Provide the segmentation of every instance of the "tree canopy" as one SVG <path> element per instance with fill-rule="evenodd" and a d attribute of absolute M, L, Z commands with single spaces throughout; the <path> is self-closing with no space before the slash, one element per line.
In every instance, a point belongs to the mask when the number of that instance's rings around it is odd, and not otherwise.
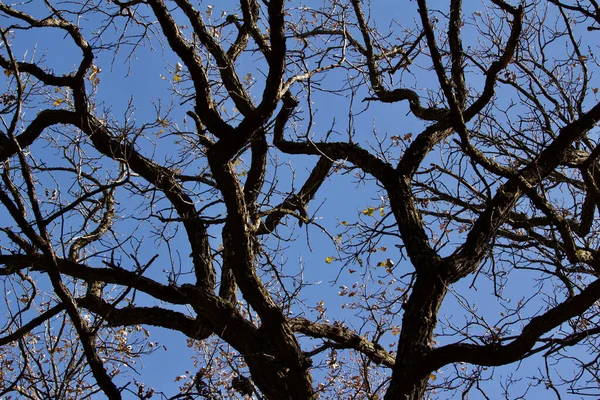
<path fill-rule="evenodd" d="M 552 396 L 600 396 L 599 336 L 600 332 L 600 148 L 599 55 L 600 5 L 594 0 L 461 1 L 245 0 L 209 3 L 199 0 L 32 0 L 0 4 L 0 66 L 4 72 L 0 98 L 0 277 L 5 290 L 0 329 L 0 397 L 39 399 L 124 398 L 219 399 L 287 399 L 340 398 L 395 399 Z M 142 365 L 159 364 L 168 357 L 182 358 L 187 370 L 161 373 L 171 390 L 157 389 L 161 382 L 147 380 Z M 173 341 L 181 341 L 186 350 L 168 350 Z"/>

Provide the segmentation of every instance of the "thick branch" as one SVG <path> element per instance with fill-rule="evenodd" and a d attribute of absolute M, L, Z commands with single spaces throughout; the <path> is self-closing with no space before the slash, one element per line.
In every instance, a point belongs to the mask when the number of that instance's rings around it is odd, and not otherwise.
<path fill-rule="evenodd" d="M 596 280 L 577 295 L 572 297 L 539 316 L 532 318 L 528 324 L 524 327 L 520 335 L 510 343 L 506 345 L 495 344 L 482 346 L 463 343 L 450 344 L 433 350 L 426 355 L 423 362 L 428 371 L 434 371 L 448 364 L 462 361 L 478 365 L 491 366 L 503 365 L 523 359 L 541 338 L 546 333 L 551 331 L 570 319 L 582 314 L 600 299 L 600 280 Z"/>
<path fill-rule="evenodd" d="M 366 355 L 371 360 L 377 364 L 381 364 L 393 368 L 395 364 L 394 356 L 392 356 L 379 345 L 373 343 L 361 336 L 344 327 L 325 324 L 316 323 L 303 318 L 294 318 L 290 320 L 290 325 L 293 330 L 304 334 L 314 338 L 325 338 L 333 341 L 343 348 L 350 348 Z"/>

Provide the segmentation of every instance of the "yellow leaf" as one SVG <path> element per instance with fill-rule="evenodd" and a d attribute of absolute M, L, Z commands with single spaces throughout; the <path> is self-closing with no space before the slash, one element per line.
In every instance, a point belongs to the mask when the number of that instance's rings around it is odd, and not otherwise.
<path fill-rule="evenodd" d="M 96 66 L 92 66 L 89 78 L 89 80 L 96 84 L 97 76 L 101 71 L 101 69 L 100 68 Z"/>
<path fill-rule="evenodd" d="M 382 218 L 385 214 L 385 209 L 386 208 L 382 207 L 378 210 L 380 211 L 380 216 L 382 216 Z"/>
<path fill-rule="evenodd" d="M 329 256 L 325 258 L 325 262 L 328 264 L 329 264 L 336 259 L 334 258 L 336 257 L 330 256 Z"/>
<path fill-rule="evenodd" d="M 430 377 L 431 380 L 434 381 L 435 381 L 437 377 L 436 376 L 435 374 L 431 374 Z"/>
<path fill-rule="evenodd" d="M 175 76 L 174 74 L 173 81 L 175 82 L 179 82 L 181 80 L 181 76 L 180 76 L 176 74 Z"/>
<path fill-rule="evenodd" d="M 64 102 L 64 99 L 56 99 L 53 103 L 54 106 L 58 106 Z"/>
<path fill-rule="evenodd" d="M 389 258 L 388 258 L 384 261 L 382 261 L 377 264 L 377 266 L 385 267 L 389 269 L 393 268 L 394 264 L 394 262 Z"/>
<path fill-rule="evenodd" d="M 367 216 L 372 216 L 375 210 L 375 208 L 371 207 L 368 208 L 363 210 L 362 213 Z"/>
<path fill-rule="evenodd" d="M 341 243 L 342 239 L 342 234 L 338 234 L 336 238 L 336 242 L 339 243 Z"/>
<path fill-rule="evenodd" d="M 10 70 L 6 69 L 5 68 L 4 73 L 7 77 L 9 77 L 13 74 L 12 73 Z"/>
<path fill-rule="evenodd" d="M 348 222 L 347 221 L 343 221 L 342 220 L 341 225 L 346 226 L 348 225 Z"/>

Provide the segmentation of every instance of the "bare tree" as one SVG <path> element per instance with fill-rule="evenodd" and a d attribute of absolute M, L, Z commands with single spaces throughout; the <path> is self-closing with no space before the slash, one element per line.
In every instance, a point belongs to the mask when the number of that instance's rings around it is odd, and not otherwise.
<path fill-rule="evenodd" d="M 112 400 L 126 397 L 311 399 L 316 398 L 421 399 L 477 395 L 513 398 L 542 389 L 560 398 L 566 394 L 599 396 L 600 225 L 595 217 L 600 208 L 600 112 L 597 50 L 600 8 L 596 1 L 542 0 L 513 4 L 500 0 L 463 4 L 462 0 L 405 2 L 386 10 L 359 0 L 328 0 L 317 3 L 245 0 L 212 5 L 190 0 L 47 0 L 0 4 L 0 65 L 6 74 L 1 96 L 0 273 L 5 290 L 0 338 L 0 396 L 8 398 L 86 398 L 100 392 Z M 193 369 L 164 379 L 180 383 L 178 393 L 159 393 L 132 371 L 141 359 L 152 363 L 160 346 L 150 338 L 156 326 L 185 334 Z M 340 190 L 354 195 L 345 197 L 354 214 L 335 213 Z M 132 89 L 152 96 L 139 100 L 125 85 L 141 76 L 152 77 Z M 378 117 L 392 122 L 389 128 L 377 130 Z"/>

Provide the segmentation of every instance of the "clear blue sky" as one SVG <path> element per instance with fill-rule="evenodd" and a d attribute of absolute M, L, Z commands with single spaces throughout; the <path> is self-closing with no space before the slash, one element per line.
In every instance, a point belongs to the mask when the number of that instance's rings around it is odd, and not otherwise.
<path fill-rule="evenodd" d="M 140 122 L 155 118 L 156 104 L 169 101 L 169 90 L 174 86 L 172 69 L 178 61 L 172 52 L 155 40 L 137 49 L 130 57 L 126 48 L 113 59 L 110 51 L 106 51 L 95 62 L 101 69 L 97 101 L 99 109 L 106 107 L 115 118 L 122 120 L 125 109 L 131 100 L 135 106 L 135 118 Z M 307 290 L 303 295 L 311 305 L 323 300 L 328 309 L 328 318 L 344 321 L 347 325 L 360 328 L 360 321 L 353 318 L 353 311 L 338 307 L 349 300 L 338 296 L 341 286 L 351 287 L 354 283 L 363 284 L 365 279 L 377 279 L 377 274 L 383 275 L 375 269 L 375 277 L 363 278 L 359 274 L 339 273 L 342 264 L 336 260 L 326 263 L 326 257 L 338 258 L 334 243 L 315 225 L 308 228 L 309 248 L 304 228 L 295 230 L 297 239 L 285 254 L 290 269 L 298 268 L 300 261 L 304 267 L 306 281 L 321 282 Z M 334 237 L 345 230 L 340 221 L 356 222 L 361 219 L 372 225 L 380 220 L 379 209 L 382 203 L 376 182 L 356 185 L 353 173 L 345 174 L 339 173 L 332 176 L 308 209 L 309 214 L 316 212 L 320 222 Z M 172 396 L 177 385 L 172 379 L 188 370 L 194 372 L 185 338 L 181 334 L 153 328 L 151 339 L 167 347 L 168 351 L 159 350 L 153 356 L 143 358 L 144 367 L 136 378 L 153 386 L 157 390 Z M 372 135 L 374 131 L 383 136 L 418 134 L 426 125 L 407 115 L 407 104 L 379 104 L 371 103 L 368 110 L 355 118 L 356 140 L 365 147 L 377 144 Z M 28 58 L 34 54 L 37 60 L 44 54 L 47 65 L 55 71 L 70 73 L 79 57 L 79 53 L 62 34 L 38 36 L 35 30 L 30 33 L 20 32 L 13 50 L 17 58 Z M 318 138 L 334 124 L 341 134 L 336 140 L 344 140 L 348 113 L 348 98 L 318 93 L 314 95 L 315 111 L 314 133 Z M 404 24 L 411 24 L 416 15 L 416 2 L 396 2 L 390 1 L 373 1 L 373 16 L 382 28 L 387 27 L 392 18 Z M 473 288 L 469 279 L 457 286 L 457 291 L 473 305 L 490 313 L 501 313 L 502 309 L 493 296 L 493 287 L 481 278 Z M 534 293 L 534 280 L 524 272 L 515 280 L 511 280 L 503 295 L 517 301 Z M 387 238 L 380 244 L 389 250 L 373 255 L 371 266 L 390 258 L 397 266 L 398 276 L 409 271 L 410 266 L 399 259 L 395 238 Z M 299 187 L 317 158 L 293 157 L 279 154 L 281 164 L 291 164 L 297 180 L 294 186 Z M 462 318 L 464 312 L 457 299 L 449 295 L 439 318 Z M 135 225 L 126 218 L 136 214 L 136 209 L 123 197 L 120 207 L 123 221 L 119 224 L 126 230 L 133 230 Z M 172 252 L 181 254 L 183 264 L 190 262 L 186 257 L 189 252 L 185 238 L 180 234 L 171 242 Z M 141 253 L 150 256 L 158 250 L 150 232 L 139 231 L 135 234 L 144 240 Z M 184 131 L 185 114 L 192 106 L 186 104 L 175 106 L 170 118 Z M 150 275 L 163 282 L 167 282 L 161 266 L 168 262 L 168 257 L 160 256 Z M 256 77 L 261 76 L 250 56 L 243 59 L 242 68 Z M 438 86 L 426 82 L 433 77 L 423 72 L 423 76 L 406 77 L 415 80 L 421 89 Z M 281 167 L 279 171 L 282 186 L 289 185 L 291 170 Z M 159 158 L 169 155 L 169 146 L 159 146 L 154 155 Z M 361 101 L 367 92 L 357 94 L 355 112 L 365 106 Z M 501 394 L 493 379 L 486 384 L 492 394 Z M 546 392 L 542 386 L 539 394 L 530 391 L 527 398 L 541 398 Z M 366 216 L 361 212 L 370 206 L 377 209 L 373 216 Z M 446 1 L 430 1 L 432 6 L 446 7 Z M 497 370 L 503 374 L 511 372 L 517 366 L 511 366 Z M 474 4 L 468 3 L 465 15 L 471 15 Z M 220 243 L 219 232 L 213 229 L 216 244 Z M 542 304 L 531 304 L 531 311 L 539 310 Z M 434 154 L 426 162 L 435 162 L 439 154 Z M 521 365 L 521 369 L 531 368 L 528 360 Z M 212 3 L 201 1 L 199 8 L 207 7 Z M 387 341 L 396 339 L 388 334 Z M 42 7 L 39 2 L 30 7 Z M 37 110 L 27 110 L 32 116 Z M 188 128 L 193 125 L 187 117 Z M 221 12 L 215 8 L 215 16 Z M 56 157 L 51 152 L 47 157 Z M 229 0 L 221 4 L 234 3 Z"/>

